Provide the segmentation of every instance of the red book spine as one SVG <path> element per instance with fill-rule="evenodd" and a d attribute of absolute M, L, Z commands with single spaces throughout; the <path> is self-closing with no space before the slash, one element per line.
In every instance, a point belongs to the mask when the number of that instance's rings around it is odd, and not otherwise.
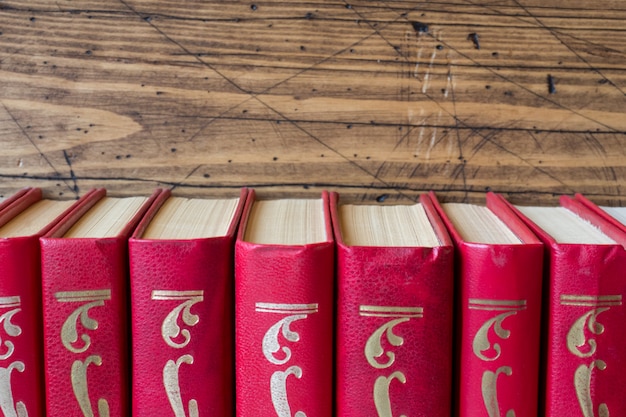
<path fill-rule="evenodd" d="M 154 416 L 160 414 L 182 416 L 232 416 L 234 408 L 233 376 L 233 258 L 235 232 L 246 195 L 242 192 L 240 206 L 226 236 L 202 239 L 180 240 L 150 240 L 141 238 L 144 229 L 170 193 L 164 194 L 151 209 L 129 243 L 131 283 L 132 368 L 132 416 Z"/>
<path fill-rule="evenodd" d="M 547 417 L 578 416 L 582 417 L 626 415 L 626 402 L 624 398 L 626 387 L 626 337 L 623 326 L 626 321 L 626 310 L 624 303 L 626 296 L 626 252 L 623 245 L 560 244 L 517 210 L 512 208 L 546 244 L 548 263 L 546 306 L 545 316 L 547 331 L 545 350 L 545 408 L 542 413 Z M 596 224 L 606 230 L 606 225 Z M 592 221 L 593 215 L 586 219 Z"/>
<path fill-rule="evenodd" d="M 0 350 L 0 414 L 4 416 L 45 416 L 41 336 L 40 248 L 38 235 L 26 237 L 0 238 L 0 323 L 0 342 L 2 346 Z M 13 210 L 9 210 L 9 204 L 4 206 L 5 210 L 0 210 L 0 226 L 42 197 L 39 189 L 31 189 L 26 197 L 22 192 L 20 198 L 11 199 Z"/>
<path fill-rule="evenodd" d="M 458 325 L 457 416 L 464 417 L 509 415 L 536 417 L 538 407 L 538 389 L 543 248 L 541 242 L 496 198 L 488 196 L 488 206 L 524 243 L 519 245 L 473 243 L 464 241 L 431 193 L 438 210 L 450 232 L 457 247 L 457 321 Z"/>
<path fill-rule="evenodd" d="M 254 192 L 249 193 L 235 249 L 235 320 L 236 408 L 238 416 L 268 417 L 302 415 L 323 417 L 332 415 L 333 327 L 333 307 L 334 248 L 328 210 L 328 197 L 324 194 L 327 223 L 327 241 L 309 245 L 270 245 L 249 243 L 243 240 L 248 215 L 254 200 Z"/>
<path fill-rule="evenodd" d="M 51 416 L 124 416 L 129 414 L 128 389 L 129 383 L 127 293 L 128 270 L 127 239 L 152 200 L 148 201 L 117 237 L 97 239 L 93 238 L 62 238 L 63 233 L 83 214 L 105 194 L 105 190 L 98 190 L 90 195 L 60 224 L 40 239 L 42 255 L 42 287 L 44 330 L 44 351 L 47 409 L 47 414 Z"/>
<path fill-rule="evenodd" d="M 415 247 L 371 247 L 347 246 L 343 241 L 337 215 L 336 195 L 330 202 L 337 243 L 337 276 L 336 415 L 356 417 L 387 416 L 449 416 L 451 411 L 453 291 L 453 247 L 438 215 L 425 204 L 431 222 L 439 226 L 442 246 L 433 248 Z"/>

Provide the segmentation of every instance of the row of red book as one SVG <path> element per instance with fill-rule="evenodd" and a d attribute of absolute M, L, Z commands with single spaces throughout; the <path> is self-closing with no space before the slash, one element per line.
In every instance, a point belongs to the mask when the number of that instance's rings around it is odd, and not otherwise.
<path fill-rule="evenodd" d="M 559 207 L 525 207 L 512 205 L 498 194 L 487 193 L 485 206 L 439 202 L 432 192 L 413 205 L 342 205 L 337 194 L 324 192 L 319 199 L 262 200 L 249 188 L 230 199 L 186 199 L 159 189 L 150 197 L 113 198 L 103 189 L 92 190 L 75 202 L 43 199 L 41 189 L 21 190 L 0 202 L 0 412 L 4 416 L 126 416 L 383 417 L 494 416 L 603 417 L 626 415 L 626 309 L 626 209 L 599 207 L 581 195 L 561 198 Z"/>

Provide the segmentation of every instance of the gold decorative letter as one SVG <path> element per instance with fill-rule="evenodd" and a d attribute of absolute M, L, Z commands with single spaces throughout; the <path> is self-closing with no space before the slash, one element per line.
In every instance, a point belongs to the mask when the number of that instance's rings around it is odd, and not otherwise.
<path fill-rule="evenodd" d="M 181 329 L 177 322 L 182 313 L 182 322 L 188 326 L 195 326 L 200 320 L 199 316 L 191 313 L 190 309 L 195 304 L 203 301 L 203 290 L 191 291 L 152 290 L 151 300 L 172 300 L 182 302 L 169 313 L 162 322 L 161 331 L 161 335 L 166 344 L 175 349 L 181 349 L 187 346 L 191 339 L 191 335 L 188 329 Z M 163 369 L 163 381 L 164 387 L 175 417 L 187 417 L 184 407 L 179 382 L 179 369 L 183 362 L 190 365 L 194 362 L 193 356 L 189 354 L 185 354 L 176 360 L 168 360 Z M 189 400 L 189 417 L 198 417 L 198 407 L 196 398 Z M 181 333 L 184 340 L 178 344 L 175 340 Z"/>
<path fill-rule="evenodd" d="M 24 403 L 20 401 L 14 404 L 11 382 L 11 373 L 14 369 L 22 373 L 25 369 L 24 363 L 20 361 L 16 361 L 8 366 L 7 368 L 0 368 L 0 408 L 4 417 L 29 417 Z"/>
<path fill-rule="evenodd" d="M 270 382 L 271 396 L 273 405 L 278 417 L 291 417 L 291 412 L 287 397 L 286 386 L 286 380 L 289 375 L 293 375 L 297 378 L 300 379 L 302 375 L 302 371 L 300 367 L 296 366 L 290 366 L 285 372 L 277 371 L 272 374 Z M 306 417 L 306 413 L 299 411 L 295 413 L 294 417 Z"/>
<path fill-rule="evenodd" d="M 489 340 L 489 330 L 493 327 L 495 334 L 501 339 L 508 339 L 511 334 L 509 330 L 503 328 L 502 324 L 505 319 L 510 316 L 515 315 L 520 311 L 525 310 L 527 304 L 526 300 L 501 300 L 479 299 L 469 299 L 468 309 L 472 310 L 493 311 L 503 311 L 503 312 L 485 321 L 474 336 L 472 344 L 473 354 L 483 361 L 490 362 L 496 361 L 501 356 L 501 347 L 499 343 L 495 343 L 491 344 Z M 500 366 L 495 372 L 487 370 L 483 373 L 482 382 L 482 395 L 484 404 L 490 417 L 500 417 L 500 413 L 497 395 L 497 378 L 500 373 L 510 376 L 514 372 L 510 366 Z M 506 417 L 515 417 L 515 410 L 510 410 L 506 413 Z M 483 353 L 491 349 L 496 353 L 492 356 L 488 356 Z"/>
<path fill-rule="evenodd" d="M 283 365 L 291 360 L 291 350 L 286 346 L 281 347 L 278 337 L 282 329 L 282 334 L 285 339 L 290 342 L 298 342 L 300 337 L 298 333 L 294 332 L 290 328 L 291 323 L 300 320 L 306 319 L 308 315 L 318 312 L 318 304 L 286 304 L 264 303 L 255 303 L 255 312 L 288 315 L 270 327 L 263 337 L 262 344 L 262 351 L 266 359 L 271 363 L 275 365 Z M 277 371 L 272 374 L 270 381 L 270 390 L 273 405 L 278 417 L 291 417 L 290 406 L 288 402 L 286 388 L 286 380 L 289 375 L 295 375 L 299 380 L 302 375 L 302 369 L 298 366 L 294 365 L 289 367 L 284 371 Z M 277 358 L 273 355 L 281 349 L 284 354 L 284 359 Z M 307 417 L 303 411 L 299 411 L 294 414 L 294 417 Z"/>
<path fill-rule="evenodd" d="M 486 321 L 479 329 L 474 336 L 472 346 L 474 354 L 483 361 L 495 361 L 500 357 L 501 351 L 500 343 L 494 343 L 492 346 L 489 340 L 489 329 L 493 326 L 495 334 L 502 339 L 508 339 L 510 336 L 510 331 L 503 328 L 502 323 L 508 317 L 517 314 L 517 312 L 526 308 L 526 300 L 497 300 L 469 299 L 469 309 L 492 311 L 504 311 L 504 312 Z M 483 353 L 491 348 L 495 351 L 495 355 L 489 357 Z"/>
<path fill-rule="evenodd" d="M 163 380 L 166 392 L 175 417 L 187 417 L 183 404 L 179 384 L 179 377 L 178 372 L 182 363 L 193 364 L 193 357 L 188 354 L 181 356 L 175 363 L 173 360 L 169 360 L 166 364 L 163 370 Z M 197 401 L 194 398 L 189 401 L 189 417 L 199 417 Z"/>
<path fill-rule="evenodd" d="M 366 359 L 371 366 L 376 369 L 385 369 L 390 367 L 394 364 L 396 356 L 394 352 L 390 351 L 385 352 L 383 348 L 382 339 L 384 333 L 388 342 L 393 346 L 398 347 L 404 344 L 403 338 L 393 333 L 393 329 L 395 326 L 408 321 L 412 318 L 423 318 L 423 307 L 417 307 L 380 306 L 366 305 L 361 305 L 359 308 L 359 315 L 363 317 L 379 317 L 391 319 L 376 329 L 368 339 L 365 345 L 364 352 Z M 389 377 L 379 376 L 374 383 L 373 392 L 373 397 L 377 412 L 379 417 L 392 417 L 391 402 L 389 394 L 389 385 L 393 379 L 398 379 L 402 384 L 406 383 L 406 376 L 401 371 L 395 371 Z M 386 352 L 387 360 L 384 364 L 379 362 L 375 359 L 380 357 Z"/>
<path fill-rule="evenodd" d="M 87 315 L 91 308 L 104 305 L 106 301 L 111 299 L 111 290 L 101 290 L 58 292 L 53 295 L 60 302 L 78 302 L 85 303 L 73 311 L 64 322 L 61 331 L 61 339 L 64 347 L 69 351 L 76 354 L 86 352 L 91 345 L 91 338 L 86 334 L 82 334 L 81 338 L 84 343 L 82 347 L 75 347 L 74 343 L 78 341 L 78 334 L 77 323 L 79 319 L 83 327 L 89 330 L 97 330 L 98 322 Z M 77 360 L 73 363 L 70 374 L 73 391 L 84 417 L 94 417 L 93 411 L 88 394 L 87 367 L 92 363 L 98 366 L 102 366 L 102 357 L 98 355 L 91 355 L 86 358 L 84 362 Z M 98 417 L 109 417 L 109 409 L 107 401 L 101 398 L 98 402 Z"/>
<path fill-rule="evenodd" d="M 488 412 L 489 417 L 501 417 L 497 395 L 497 381 L 499 374 L 503 373 L 508 376 L 512 375 L 512 369 L 508 366 L 502 366 L 495 371 L 497 372 L 485 371 L 483 374 L 481 387 L 484 404 Z M 515 417 L 515 413 L 512 409 L 506 413 L 506 417 Z"/>
<path fill-rule="evenodd" d="M 73 363 L 71 371 L 71 378 L 74 394 L 85 417 L 94 417 L 94 415 L 88 393 L 87 372 L 87 367 L 92 363 L 98 366 L 102 366 L 102 358 L 97 355 L 91 355 L 83 362 L 77 360 Z M 109 417 L 109 409 L 107 401 L 104 399 L 98 399 L 98 413 L 99 417 Z"/>
<path fill-rule="evenodd" d="M 190 331 L 186 329 L 181 330 L 177 322 L 182 311 L 183 323 L 189 326 L 195 326 L 199 321 L 199 317 L 191 313 L 190 308 L 195 304 L 203 301 L 203 291 L 169 291 L 153 290 L 151 297 L 152 300 L 183 300 L 183 302 L 175 308 L 167 315 L 162 324 L 161 333 L 164 340 L 170 347 L 177 348 L 183 348 L 190 342 Z M 173 340 L 181 334 L 185 340 L 179 344 Z"/>
<path fill-rule="evenodd" d="M 104 301 L 112 299 L 110 290 L 98 290 L 94 291 L 85 291 L 59 292 L 54 295 L 58 302 L 80 302 L 91 301 L 79 307 L 70 314 L 63 324 L 61 331 L 61 339 L 63 344 L 70 352 L 77 353 L 81 353 L 87 351 L 91 343 L 90 337 L 86 334 L 82 334 L 81 338 L 84 343 L 83 347 L 74 347 L 73 345 L 78 339 L 77 322 L 79 318 L 83 327 L 89 330 L 96 330 L 98 326 L 97 322 L 88 316 L 89 309 L 99 306 L 104 306 Z"/>
<path fill-rule="evenodd" d="M 593 335 L 600 335 L 604 333 L 605 327 L 597 321 L 598 316 L 612 307 L 622 305 L 622 295 L 614 295 L 592 296 L 586 295 L 560 295 L 560 305 L 592 308 L 578 318 L 570 328 L 567 335 L 567 347 L 570 352 L 577 357 L 583 359 L 592 357 L 597 352 L 597 341 L 593 338 L 587 339 L 585 328 Z M 601 370 L 606 369 L 607 365 L 602 359 L 596 359 L 588 365 L 582 364 L 578 367 L 574 375 L 574 388 L 584 417 L 595 417 L 593 401 L 591 395 L 591 375 L 594 368 Z M 601 403 L 598 407 L 598 417 L 609 417 L 608 405 Z"/>
<path fill-rule="evenodd" d="M 25 364 L 20 361 L 16 361 L 5 367 L 0 367 L 0 409 L 4 417 L 27 417 L 28 414 L 24 403 L 20 401 L 14 402 L 11 380 L 11 373 L 14 369 L 22 373 L 25 369 Z M 21 311 L 21 300 L 19 296 L 10 296 L 8 297 L 0 297 L 0 309 L 9 308 L 10 310 L 0 315 L 0 322 L 6 335 L 12 337 L 18 337 L 22 332 L 21 328 L 10 321 L 14 315 Z M 4 361 L 10 358 L 14 352 L 14 343 L 9 340 L 3 342 L 7 349 L 5 353 L 0 355 L 0 361 Z"/>
<path fill-rule="evenodd" d="M 389 392 L 389 387 L 392 380 L 396 379 L 405 385 L 406 381 L 406 376 L 400 370 L 392 373 L 389 377 L 379 376 L 374 383 L 374 401 L 376 408 L 379 417 L 392 417 L 391 402 Z M 402 415 L 399 417 L 407 417 Z"/>
<path fill-rule="evenodd" d="M 15 308 L 4 313 L 0 317 L 0 323 L 2 323 L 4 332 L 9 336 L 16 337 L 21 334 L 21 328 L 10 321 L 14 315 L 21 311 L 21 308 Z M 20 306 L 20 301 L 19 297 L 3 297 L 0 300 L 0 308 Z M 4 354 L 0 354 L 0 360 L 7 360 L 14 352 L 14 344 L 8 340 L 3 343 L 6 346 L 7 350 Z M 15 299 L 17 300 L 17 304 L 9 302 Z M 7 300 L 6 304 L 2 303 Z"/>

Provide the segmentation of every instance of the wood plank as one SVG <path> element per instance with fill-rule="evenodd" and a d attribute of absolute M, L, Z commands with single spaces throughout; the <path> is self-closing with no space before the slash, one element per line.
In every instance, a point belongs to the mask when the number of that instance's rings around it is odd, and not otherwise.
<path fill-rule="evenodd" d="M 482 201 L 485 190 L 501 192 L 515 202 L 554 205 L 559 194 L 581 192 L 603 205 L 626 205 L 626 7 L 620 2 L 511 0 L 435 2 L 381 1 L 250 1 L 246 2 L 121 0 L 117 2 L 87 1 L 14 1 L 0 3 L 0 197 L 26 186 L 42 186 L 48 197 L 75 197 L 96 186 L 106 186 L 113 195 L 149 194 L 156 186 L 173 188 L 180 195 L 231 195 L 243 186 L 254 186 L 262 196 L 314 196 L 322 189 L 339 191 L 344 201 L 410 201 L 426 190 L 436 190 L 445 201 Z"/>

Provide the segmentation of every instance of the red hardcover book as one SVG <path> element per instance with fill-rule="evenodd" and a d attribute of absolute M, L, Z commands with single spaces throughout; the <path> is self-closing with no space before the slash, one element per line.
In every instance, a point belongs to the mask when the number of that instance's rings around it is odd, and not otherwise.
<path fill-rule="evenodd" d="M 623 303 L 626 294 L 626 235 L 596 213 L 591 212 L 575 199 L 563 198 L 560 207 L 512 207 L 545 244 L 547 261 L 545 310 L 546 339 L 544 349 L 544 371 L 541 379 L 545 381 L 544 407 L 540 414 L 549 417 L 576 416 L 584 417 L 619 416 L 626 415 L 626 402 L 624 398 L 626 387 L 626 335 L 624 328 L 626 313 Z"/>
<path fill-rule="evenodd" d="M 624 233 L 626 233 L 626 207 L 600 207 L 584 196 L 580 194 L 576 194 L 574 198 L 584 205 L 586 207 L 614 225 Z M 570 197 L 562 196 L 561 199 L 567 199 Z"/>
<path fill-rule="evenodd" d="M 0 416 L 45 416 L 42 351 L 41 292 L 40 281 L 41 277 L 39 237 L 58 222 L 73 203 L 69 202 L 54 202 L 43 200 L 41 190 L 35 188 L 21 191 L 3 202 L 0 208 L 0 321 L 2 325 L 0 335 L 2 346 L 0 350 Z"/>
<path fill-rule="evenodd" d="M 161 415 L 174 416 L 232 416 L 234 408 L 233 325 L 233 263 L 235 234 L 247 192 L 243 189 L 239 199 L 207 200 L 171 197 L 169 192 L 160 195 L 140 224 L 129 242 L 131 287 L 132 387 L 132 415 L 137 417 Z"/>
<path fill-rule="evenodd" d="M 319 200 L 281 200 L 257 201 L 252 190 L 248 196 L 235 247 L 235 320 L 236 408 L 238 416 L 272 417 L 293 416 L 332 416 L 333 326 L 334 244 L 330 219 L 327 192 Z"/>
<path fill-rule="evenodd" d="M 543 254 L 543 246 L 537 238 L 498 197 L 488 193 L 486 207 L 460 204 L 439 204 L 432 192 L 430 197 L 451 234 L 457 248 L 457 361 L 457 415 L 462 417 L 510 415 L 536 417 L 538 408 L 538 390 Z"/>
<path fill-rule="evenodd" d="M 41 238 L 43 319 L 44 323 L 44 358 L 47 416 L 127 416 L 131 412 L 128 400 L 129 374 L 129 353 L 127 301 L 128 267 L 127 243 L 129 237 L 143 215 L 159 192 L 149 198 L 137 197 L 119 199 L 107 197 L 104 188 L 90 192 L 64 219 Z"/>
<path fill-rule="evenodd" d="M 331 194 L 331 210 L 337 245 L 336 384 L 336 415 L 356 417 L 387 416 L 449 416 L 451 411 L 452 377 L 453 280 L 454 253 L 451 239 L 429 199 L 422 199 L 420 204 L 409 206 L 366 206 L 338 205 L 338 195 Z M 362 229 L 362 224 L 369 224 L 369 228 Z"/>

